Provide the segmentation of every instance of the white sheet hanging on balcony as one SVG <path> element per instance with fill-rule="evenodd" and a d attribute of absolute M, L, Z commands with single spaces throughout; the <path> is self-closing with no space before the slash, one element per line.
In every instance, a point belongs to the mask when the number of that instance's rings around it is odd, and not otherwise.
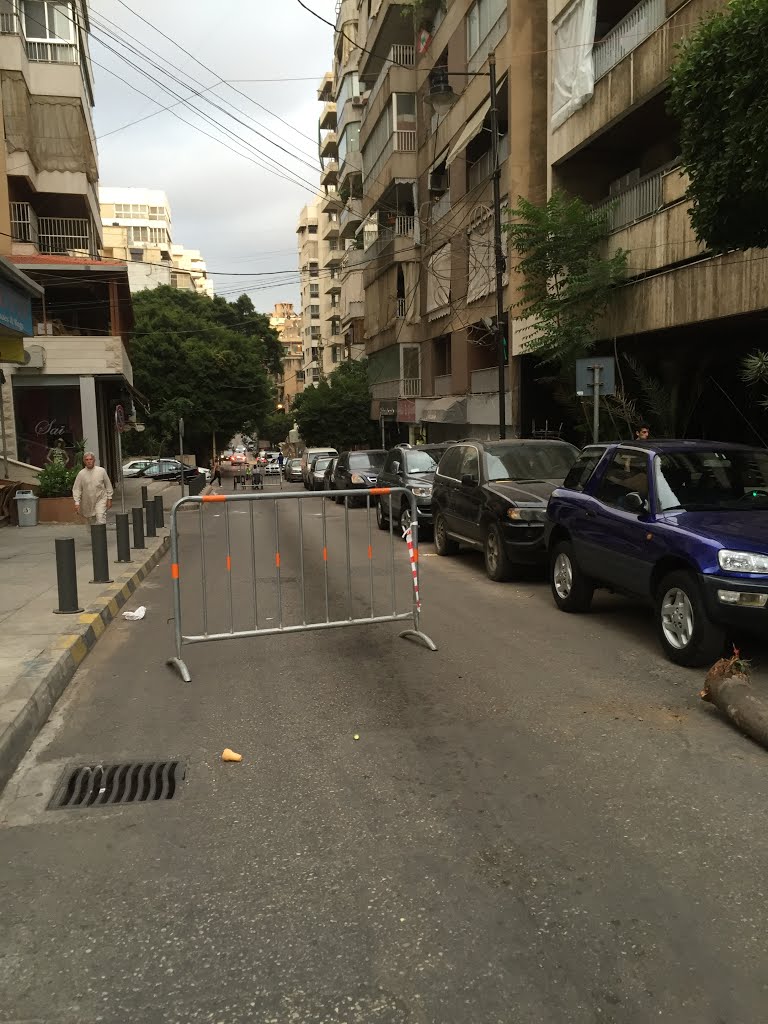
<path fill-rule="evenodd" d="M 431 255 L 428 262 L 427 297 L 426 311 L 428 319 L 432 321 L 446 315 L 450 312 L 451 258 L 451 243 L 447 243 Z"/>
<path fill-rule="evenodd" d="M 593 55 L 597 10 L 597 0 L 576 0 L 553 25 L 553 71 L 552 128 L 556 128 L 562 124 L 592 97 L 594 90 L 594 70 Z"/>
<path fill-rule="evenodd" d="M 446 167 L 450 167 L 457 157 L 463 153 L 469 143 L 479 134 L 483 127 L 483 123 L 491 107 L 491 102 L 489 98 L 475 113 L 467 123 L 454 144 L 451 148 L 446 160 Z"/>

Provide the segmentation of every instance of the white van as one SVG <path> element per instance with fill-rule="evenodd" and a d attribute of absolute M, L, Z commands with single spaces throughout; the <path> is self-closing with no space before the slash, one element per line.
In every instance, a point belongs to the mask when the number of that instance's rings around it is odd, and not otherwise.
<path fill-rule="evenodd" d="M 312 464 L 317 457 L 333 457 L 339 454 L 335 448 L 329 447 L 323 447 L 319 448 L 309 448 L 304 451 L 301 461 L 301 470 L 304 487 L 308 488 L 309 475 Z"/>

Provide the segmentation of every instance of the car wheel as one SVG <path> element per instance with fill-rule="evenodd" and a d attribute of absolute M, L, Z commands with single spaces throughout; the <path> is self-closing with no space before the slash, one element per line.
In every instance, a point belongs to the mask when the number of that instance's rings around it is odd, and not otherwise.
<path fill-rule="evenodd" d="M 383 502 L 380 498 L 376 503 L 376 522 L 379 529 L 383 531 L 388 530 L 389 526 L 388 520 L 383 511 Z"/>
<path fill-rule="evenodd" d="M 657 592 L 655 610 L 656 625 L 661 645 L 667 657 L 675 663 L 690 667 L 709 665 L 723 655 L 725 644 L 725 631 L 712 622 L 706 610 L 698 584 L 689 572 L 681 570 L 670 573 L 664 578 Z"/>
<path fill-rule="evenodd" d="M 505 550 L 501 533 L 497 524 L 491 523 L 487 529 L 484 548 L 486 572 L 490 579 L 497 582 L 501 582 L 509 579 L 512 571 L 512 566 Z"/>
<path fill-rule="evenodd" d="M 575 613 L 589 611 L 595 587 L 590 580 L 584 576 L 575 559 L 570 541 L 562 540 L 552 549 L 550 560 L 550 578 L 553 597 L 558 608 L 565 612 Z"/>
<path fill-rule="evenodd" d="M 434 543 L 437 554 L 441 556 L 447 556 L 457 554 L 459 550 L 459 544 L 448 536 L 445 520 L 442 513 L 437 513 L 434 522 Z"/>
<path fill-rule="evenodd" d="M 412 518 L 410 505 L 404 505 L 401 509 L 399 520 L 399 527 L 404 540 L 406 531 L 411 527 L 412 522 Z"/>

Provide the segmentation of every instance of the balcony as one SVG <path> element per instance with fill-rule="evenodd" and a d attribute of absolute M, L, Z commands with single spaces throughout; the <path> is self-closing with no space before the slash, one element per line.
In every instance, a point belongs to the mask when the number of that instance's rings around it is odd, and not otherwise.
<path fill-rule="evenodd" d="M 21 202 L 12 202 L 10 206 L 12 235 L 14 241 L 36 245 L 40 253 L 49 254 L 65 254 L 72 253 L 93 255 L 91 224 L 87 218 L 38 217 L 30 204 Z"/>
<path fill-rule="evenodd" d="M 328 250 L 325 261 L 323 265 L 325 268 L 334 267 L 340 264 L 343 258 L 344 251 L 341 247 L 333 244 L 328 246 Z"/>
<path fill-rule="evenodd" d="M 320 182 L 323 187 L 327 187 L 336 184 L 338 180 L 338 173 L 339 169 L 337 160 L 333 159 L 326 163 L 321 172 Z"/>
<path fill-rule="evenodd" d="M 321 130 L 335 130 L 337 126 L 337 111 L 335 102 L 327 102 L 324 106 L 319 121 L 319 126 Z"/>
<path fill-rule="evenodd" d="M 415 216 L 395 216 L 393 225 L 378 226 L 378 230 L 365 229 L 363 236 L 366 259 L 371 260 L 375 259 L 380 255 L 390 242 L 397 238 L 415 239 Z"/>
<path fill-rule="evenodd" d="M 398 378 L 384 381 L 370 385 L 371 398 L 375 400 L 403 398 L 420 398 L 422 389 L 420 378 Z"/>
<path fill-rule="evenodd" d="M 594 59 L 594 76 L 596 81 L 603 77 L 627 55 L 634 50 L 664 22 L 666 13 L 665 0 L 643 0 L 632 10 L 596 44 L 593 51 Z"/>
<path fill-rule="evenodd" d="M 32 62 L 78 65 L 80 62 L 77 44 L 71 43 L 36 41 L 25 40 L 25 48 L 28 60 Z"/>
<path fill-rule="evenodd" d="M 446 375 L 438 376 L 434 377 L 434 395 L 440 397 L 449 396 L 453 394 L 452 379 L 451 373 Z"/>
<path fill-rule="evenodd" d="M 340 237 L 344 239 L 353 238 L 363 218 L 362 211 L 362 199 L 350 198 L 340 214 L 339 223 L 339 229 Z"/>
<path fill-rule="evenodd" d="M 381 150 L 378 154 L 370 155 L 367 149 L 363 152 L 363 176 L 366 192 L 370 191 L 370 185 L 383 178 L 382 171 L 393 154 L 410 154 L 414 156 L 414 160 L 409 160 L 407 168 L 401 166 L 398 171 L 397 177 L 415 177 L 416 167 L 415 157 L 417 146 L 416 140 L 417 136 L 416 129 L 394 130 L 390 135 Z"/>
<path fill-rule="evenodd" d="M 0 12 L 0 34 L 19 34 L 19 22 L 17 13 L 14 9 L 13 11 L 8 11 Z"/>
<path fill-rule="evenodd" d="M 474 163 L 468 168 L 467 175 L 468 190 L 478 188 L 485 182 L 490 182 L 493 169 L 492 151 L 489 149 Z M 509 135 L 499 138 L 499 165 L 502 165 L 509 155 Z"/>
<path fill-rule="evenodd" d="M 23 202 L 10 202 L 11 233 L 13 240 L 38 245 L 38 221 L 37 216 L 30 203 Z"/>
<path fill-rule="evenodd" d="M 370 92 L 368 99 L 367 109 L 371 109 L 375 99 L 382 87 L 392 67 L 415 68 L 415 46 L 405 44 L 397 44 L 392 46 L 386 59 Z"/>
<path fill-rule="evenodd" d="M 330 188 L 325 194 L 321 203 L 321 212 L 328 213 L 341 210 L 343 204 L 335 188 Z"/>
<path fill-rule="evenodd" d="M 664 203 L 663 186 L 664 178 L 669 169 L 665 167 L 650 174 L 596 206 L 597 210 L 609 209 L 609 225 L 612 233 L 658 211 Z"/>
<path fill-rule="evenodd" d="M 477 370 L 471 372 L 470 392 L 473 394 L 498 394 L 498 367 L 491 367 L 485 369 Z M 509 366 L 505 367 L 505 392 L 509 390 Z"/>
<path fill-rule="evenodd" d="M 331 99 L 333 94 L 334 80 L 333 72 L 326 72 L 322 79 L 318 88 L 317 95 L 318 101 L 322 102 Z"/>
<path fill-rule="evenodd" d="M 338 214 L 334 213 L 329 215 L 322 229 L 322 239 L 328 241 L 338 239 L 340 228 Z"/>
<path fill-rule="evenodd" d="M 328 131 L 321 141 L 319 153 L 322 159 L 331 159 L 336 160 L 338 153 L 338 143 L 337 136 L 335 131 Z"/>
<path fill-rule="evenodd" d="M 341 287 L 340 270 L 336 269 L 332 269 L 324 293 L 327 295 L 334 295 L 341 292 Z"/>

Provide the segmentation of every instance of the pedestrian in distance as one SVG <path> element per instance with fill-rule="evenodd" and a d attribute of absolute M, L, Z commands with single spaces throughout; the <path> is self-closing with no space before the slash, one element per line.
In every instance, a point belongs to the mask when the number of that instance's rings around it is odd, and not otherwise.
<path fill-rule="evenodd" d="M 220 487 L 222 485 L 221 466 L 220 461 L 215 457 L 212 463 L 212 472 L 211 485 L 218 483 Z"/>
<path fill-rule="evenodd" d="M 650 439 L 650 428 L 648 424 L 642 423 L 635 432 L 635 440 L 646 441 Z"/>
<path fill-rule="evenodd" d="M 91 452 L 86 452 L 84 456 L 84 467 L 77 475 L 74 482 L 72 492 L 76 511 L 84 517 L 88 525 L 105 524 L 107 510 L 112 507 L 113 488 L 107 472 L 104 468 L 96 466 L 95 455 Z"/>
<path fill-rule="evenodd" d="M 281 474 L 282 472 L 285 460 L 283 453 L 280 451 L 277 458 L 278 464 Z"/>

